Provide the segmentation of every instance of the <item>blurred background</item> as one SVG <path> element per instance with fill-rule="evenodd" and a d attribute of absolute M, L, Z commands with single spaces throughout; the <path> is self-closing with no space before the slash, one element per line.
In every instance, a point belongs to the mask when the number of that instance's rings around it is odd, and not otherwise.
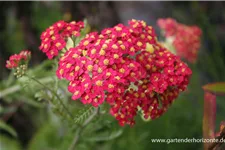
<path fill-rule="evenodd" d="M 105 1 L 99 2 L 90 1 L 90 2 L 67 1 L 57 2 L 46 1 L 38 2 L 34 1 L 32 2 L 0 2 L 0 87 L 0 91 L 9 87 L 8 77 L 10 76 L 10 71 L 5 68 L 5 63 L 9 56 L 19 52 L 23 49 L 27 49 L 31 50 L 32 54 L 31 66 L 35 67 L 47 58 L 38 48 L 40 44 L 39 36 L 44 30 L 58 20 L 73 21 L 82 20 L 86 18 L 92 30 L 100 30 L 106 27 L 111 27 L 119 23 L 127 24 L 127 20 L 134 19 L 143 20 L 154 27 L 158 35 L 160 35 L 159 27 L 156 24 L 157 19 L 169 17 L 176 19 L 180 23 L 199 26 L 203 30 L 201 51 L 199 53 L 197 62 L 194 64 L 189 64 L 193 71 L 191 82 L 187 91 L 180 96 L 165 115 L 153 121 L 147 122 L 138 119 L 136 124 L 132 129 L 128 126 L 124 127 L 121 135 L 112 140 L 90 140 L 80 145 L 80 149 L 129 150 L 140 150 L 155 149 L 176 150 L 203 149 L 202 143 L 175 143 L 171 144 L 161 143 L 152 143 L 151 138 L 202 138 L 203 96 L 202 85 L 213 82 L 225 81 L 225 2 L 220 1 L 214 2 L 156 2 L 146 1 L 140 2 L 136 1 L 130 2 L 109 2 Z M 62 140 L 55 136 L 56 129 L 45 122 L 45 118 L 40 116 L 45 115 L 38 103 L 27 103 L 21 92 L 19 93 L 14 93 L 0 99 L 0 118 L 12 127 L 19 135 L 15 137 L 0 129 L 0 147 L 5 150 L 28 149 L 32 150 L 37 149 L 49 150 L 58 149 Z M 224 97 L 218 97 L 217 102 L 217 121 L 216 126 L 218 130 L 220 121 L 225 119 L 225 112 Z M 117 124 L 113 128 L 120 129 Z"/>

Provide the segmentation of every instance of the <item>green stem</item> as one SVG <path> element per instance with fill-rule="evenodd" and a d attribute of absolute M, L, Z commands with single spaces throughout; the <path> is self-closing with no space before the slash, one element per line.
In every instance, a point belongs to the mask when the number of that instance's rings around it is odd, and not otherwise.
<path fill-rule="evenodd" d="M 85 127 L 86 126 L 90 123 L 95 116 L 96 115 L 98 114 L 98 109 L 99 108 L 95 109 L 94 113 L 90 116 L 89 116 L 85 122 L 78 128 L 76 132 L 73 140 L 68 150 L 74 150 L 77 143 L 83 130 Z"/>
<path fill-rule="evenodd" d="M 10 94 L 20 91 L 22 87 L 19 85 L 14 85 L 1 91 L 0 92 L 0 98 L 2 98 Z M 46 78 L 42 78 L 41 77 L 40 82 L 44 83 L 48 83 L 52 81 L 52 78 L 50 77 L 44 77 Z"/>
<path fill-rule="evenodd" d="M 73 120 L 73 117 L 71 113 L 69 111 L 64 104 L 61 99 L 56 92 L 52 90 L 44 84 L 42 83 L 38 80 L 37 79 L 26 74 L 27 77 L 31 79 L 45 88 L 52 92 L 52 94 L 54 94 L 62 106 L 64 110 L 68 113 L 68 114 Z"/>

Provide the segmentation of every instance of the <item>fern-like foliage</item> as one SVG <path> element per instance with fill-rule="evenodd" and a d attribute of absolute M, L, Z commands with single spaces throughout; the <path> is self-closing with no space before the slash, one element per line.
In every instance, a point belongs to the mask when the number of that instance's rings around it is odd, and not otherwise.
<path fill-rule="evenodd" d="M 19 79 L 19 83 L 23 90 L 28 90 L 32 87 L 30 86 L 33 85 L 33 81 L 31 79 L 24 77 L 23 77 Z"/>
<path fill-rule="evenodd" d="M 72 121 L 72 118 L 67 114 L 69 113 L 66 113 L 63 107 L 60 103 L 59 100 L 58 100 L 54 97 L 50 91 L 46 90 L 42 90 L 44 89 L 41 90 L 35 94 L 35 98 L 39 101 L 44 100 L 48 102 L 50 104 L 52 111 L 53 112 L 60 117 L 61 117 L 62 120 L 66 120 L 70 122 Z"/>
<path fill-rule="evenodd" d="M 123 132 L 123 130 L 121 129 L 112 131 L 108 130 L 100 133 L 93 133 L 92 136 L 87 137 L 86 136 L 83 140 L 91 142 L 100 142 L 113 140 L 121 136 Z"/>
<path fill-rule="evenodd" d="M 85 106 L 84 108 L 79 111 L 76 115 L 74 119 L 74 123 L 78 124 L 82 124 L 94 111 L 95 110 L 93 106 Z"/>

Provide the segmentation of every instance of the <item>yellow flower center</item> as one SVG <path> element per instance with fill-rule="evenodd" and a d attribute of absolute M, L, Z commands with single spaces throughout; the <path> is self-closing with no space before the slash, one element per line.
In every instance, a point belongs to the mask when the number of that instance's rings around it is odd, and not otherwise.
<path fill-rule="evenodd" d="M 114 59 L 118 59 L 119 57 L 119 55 L 117 54 L 112 55 L 114 56 Z"/>
<path fill-rule="evenodd" d="M 99 53 L 100 55 L 104 56 L 105 54 L 105 52 L 102 48 Z"/>
<path fill-rule="evenodd" d="M 51 39 L 54 40 L 57 38 L 54 36 L 52 36 Z"/>
<path fill-rule="evenodd" d="M 145 37 L 145 35 L 143 34 L 141 34 L 141 38 L 144 39 Z"/>
<path fill-rule="evenodd" d="M 61 45 L 61 43 L 57 42 L 56 45 L 56 47 L 60 47 Z"/>
<path fill-rule="evenodd" d="M 79 91 L 77 91 L 73 94 L 76 95 L 80 94 L 79 93 Z"/>
<path fill-rule="evenodd" d="M 137 43 L 137 47 L 138 45 L 139 47 L 143 45 L 142 42 L 138 41 Z"/>
<path fill-rule="evenodd" d="M 132 52 L 136 51 L 135 50 L 134 47 L 131 47 L 130 50 Z"/>
<path fill-rule="evenodd" d="M 116 29 L 116 31 L 121 31 L 123 29 L 120 27 L 115 27 Z"/>
<path fill-rule="evenodd" d="M 75 68 L 75 71 L 79 71 L 80 69 L 79 65 L 78 67 L 77 65 Z"/>
<path fill-rule="evenodd" d="M 54 34 L 54 31 L 52 29 L 50 32 L 50 35 Z"/>
<path fill-rule="evenodd" d="M 104 59 L 103 63 L 105 64 L 103 65 L 108 65 L 109 64 L 109 60 L 108 59 Z"/>
<path fill-rule="evenodd" d="M 98 68 L 98 73 L 102 73 L 103 69 L 102 71 L 102 68 Z"/>
<path fill-rule="evenodd" d="M 44 46 L 45 50 L 48 46 L 46 43 Z"/>
<path fill-rule="evenodd" d="M 64 71 L 63 69 L 60 69 L 59 73 L 61 74 L 59 75 L 62 75 Z"/>
<path fill-rule="evenodd" d="M 116 76 L 115 79 L 119 80 L 122 79 L 118 76 Z"/>
<path fill-rule="evenodd" d="M 121 49 L 124 50 L 127 48 L 123 45 L 120 45 Z"/>
<path fill-rule="evenodd" d="M 96 81 L 96 85 L 98 86 L 102 86 L 103 82 L 101 80 L 97 80 L 99 81 Z"/>
<path fill-rule="evenodd" d="M 119 71 L 120 73 L 124 73 L 125 71 L 125 69 L 124 68 L 120 68 Z"/>
<path fill-rule="evenodd" d="M 147 36 L 148 40 L 152 40 L 152 36 Z"/>
<path fill-rule="evenodd" d="M 66 68 L 70 68 L 71 66 L 71 64 L 69 62 L 66 66 Z"/>
<path fill-rule="evenodd" d="M 89 41 L 86 41 L 82 44 L 85 46 L 87 46 L 89 43 Z"/>
<path fill-rule="evenodd" d="M 148 71 L 151 67 L 149 64 L 146 64 L 145 66 Z"/>
<path fill-rule="evenodd" d="M 74 58 L 78 58 L 78 54 L 74 54 L 72 57 Z"/>
<path fill-rule="evenodd" d="M 91 54 L 95 54 L 96 53 L 96 49 L 92 49 L 91 52 Z"/>
<path fill-rule="evenodd" d="M 134 64 L 132 63 L 129 64 L 130 67 L 134 67 Z"/>
<path fill-rule="evenodd" d="M 105 49 L 108 47 L 107 44 L 103 44 L 102 48 Z"/>
<path fill-rule="evenodd" d="M 86 88 L 88 87 L 89 83 L 87 83 L 83 86 Z"/>
<path fill-rule="evenodd" d="M 86 50 L 82 50 L 83 57 L 84 56 L 88 55 L 87 54 L 87 51 Z"/>
<path fill-rule="evenodd" d="M 114 88 L 114 85 L 110 84 L 109 83 L 108 88 Z"/>
<path fill-rule="evenodd" d="M 93 70 L 93 66 L 92 65 L 88 65 L 87 70 L 91 72 Z"/>
<path fill-rule="evenodd" d="M 126 33 L 122 33 L 121 37 L 122 35 L 122 37 L 126 36 Z"/>
<path fill-rule="evenodd" d="M 111 74 L 112 73 L 108 72 L 107 71 L 106 76 L 110 76 Z"/>
<path fill-rule="evenodd" d="M 87 94 L 85 97 L 85 100 L 88 100 L 89 98 L 89 96 Z"/>
<path fill-rule="evenodd" d="M 113 44 L 112 47 L 114 49 L 118 49 L 118 46 L 115 44 Z"/>

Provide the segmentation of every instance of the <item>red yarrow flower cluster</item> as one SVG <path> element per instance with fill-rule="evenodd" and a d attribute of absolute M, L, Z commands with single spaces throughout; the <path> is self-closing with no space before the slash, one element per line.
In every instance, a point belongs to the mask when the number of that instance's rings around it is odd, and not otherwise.
<path fill-rule="evenodd" d="M 134 118 L 137 114 L 139 108 L 142 110 L 146 119 L 150 118 L 154 119 L 162 115 L 181 91 L 185 90 L 188 84 L 189 78 L 192 73 L 188 66 L 180 60 L 178 56 L 176 56 L 160 45 L 157 40 L 155 33 L 152 27 L 147 25 L 144 21 L 135 20 L 131 20 L 128 27 L 122 24 L 115 25 L 115 27 L 102 30 L 100 34 L 94 32 L 86 35 L 86 37 L 74 48 L 70 48 L 59 61 L 59 66 L 56 73 L 59 79 L 64 78 L 70 81 L 68 88 L 69 92 L 73 93 L 72 99 L 79 100 L 85 104 L 90 104 L 97 107 L 105 101 L 111 105 L 110 113 L 120 122 L 118 123 L 122 126 L 126 124 L 133 125 L 135 122 Z"/>
<path fill-rule="evenodd" d="M 200 39 L 202 32 L 200 28 L 196 26 L 189 26 L 179 23 L 175 20 L 171 18 L 167 18 L 165 19 L 160 19 L 157 21 L 160 28 L 165 32 L 165 36 L 168 37 L 173 37 L 173 45 L 175 48 L 177 55 L 188 60 L 189 62 L 193 63 L 196 61 L 198 52 L 200 47 Z"/>
<path fill-rule="evenodd" d="M 25 50 L 21 51 L 19 54 L 15 54 L 11 56 L 10 56 L 9 60 L 6 61 L 6 68 L 10 69 L 17 68 L 20 64 L 25 62 L 29 60 L 31 56 L 31 52 L 27 50 Z"/>
<path fill-rule="evenodd" d="M 48 59 L 52 59 L 54 57 L 58 55 L 59 51 L 63 49 L 66 45 L 67 38 L 73 36 L 75 36 L 76 37 L 80 35 L 80 30 L 84 27 L 84 23 L 80 21 L 81 22 L 77 22 L 73 21 L 69 23 L 68 23 L 64 21 L 58 21 L 48 28 L 42 33 L 40 38 L 41 40 L 41 44 L 39 48 L 42 52 L 46 53 Z"/>

